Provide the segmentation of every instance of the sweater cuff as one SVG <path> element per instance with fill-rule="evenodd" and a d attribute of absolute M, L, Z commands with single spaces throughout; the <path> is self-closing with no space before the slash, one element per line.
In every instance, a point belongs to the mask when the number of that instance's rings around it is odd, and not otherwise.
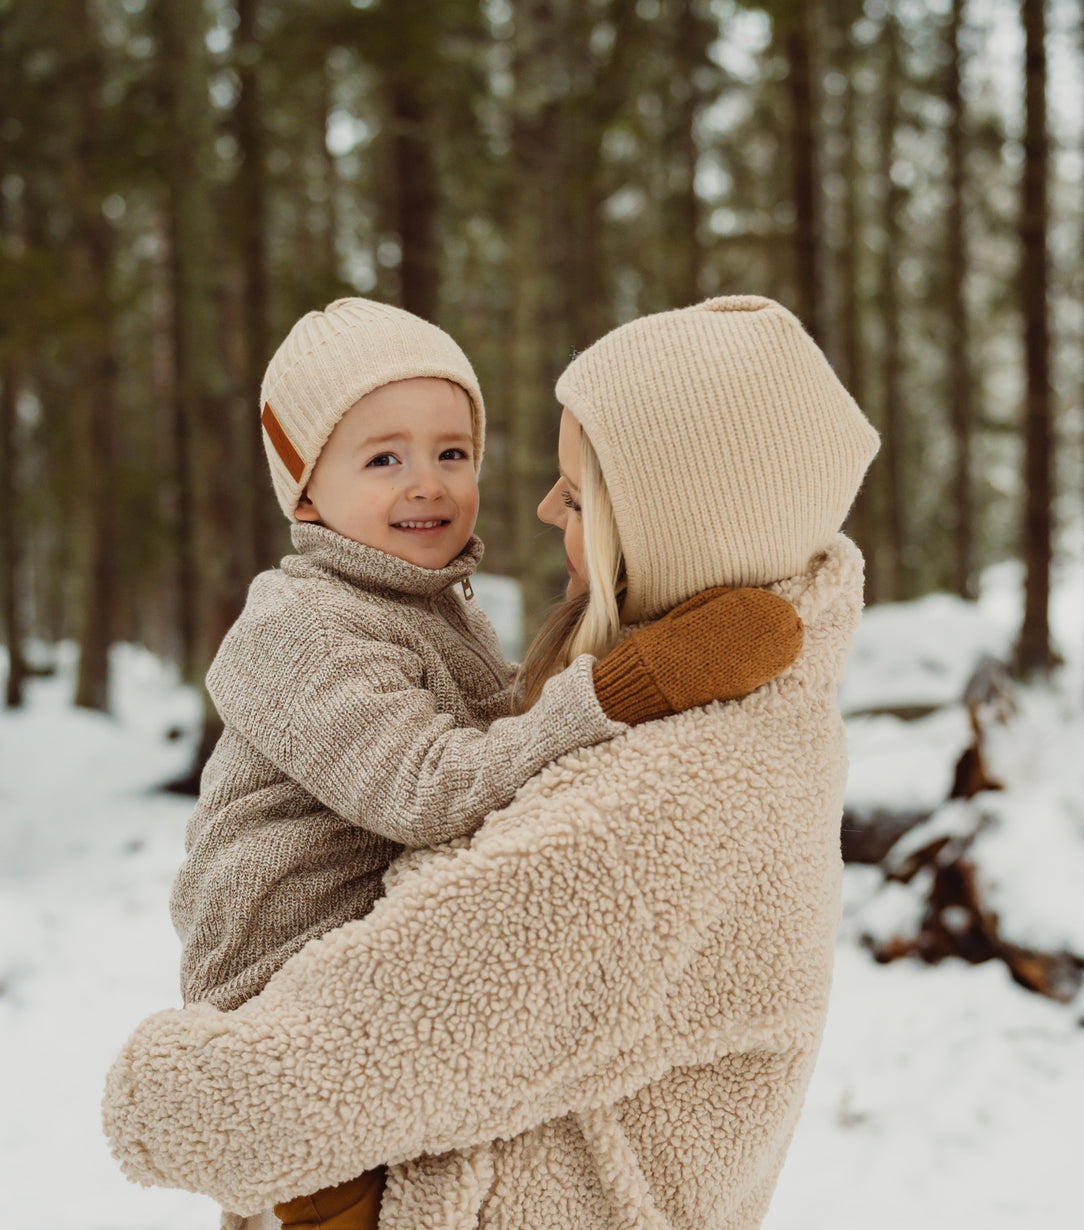
<path fill-rule="evenodd" d="M 611 719 L 635 725 L 669 716 L 673 710 L 647 670 L 635 644 L 630 637 L 595 665 L 593 674 L 595 690 L 601 707 Z"/>

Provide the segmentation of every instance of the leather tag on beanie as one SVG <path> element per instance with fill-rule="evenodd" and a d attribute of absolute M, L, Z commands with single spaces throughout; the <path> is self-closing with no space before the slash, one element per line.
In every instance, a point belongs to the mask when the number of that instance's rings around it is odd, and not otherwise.
<path fill-rule="evenodd" d="M 295 482 L 299 482 L 305 466 L 301 457 L 293 446 L 274 413 L 269 401 L 264 406 L 261 418 L 261 423 L 277 453 Z"/>

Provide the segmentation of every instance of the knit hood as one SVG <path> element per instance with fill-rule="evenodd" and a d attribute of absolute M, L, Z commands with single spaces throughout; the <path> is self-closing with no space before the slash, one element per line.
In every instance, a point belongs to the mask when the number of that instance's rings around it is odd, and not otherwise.
<path fill-rule="evenodd" d="M 598 454 L 611 497 L 626 561 L 629 589 L 621 615 L 627 620 L 652 619 L 706 587 L 762 585 L 805 572 L 812 558 L 827 547 L 841 527 L 878 445 L 878 436 L 796 317 L 776 302 L 759 296 L 731 296 L 637 319 L 609 333 L 573 360 L 556 383 L 557 398 L 577 418 Z"/>

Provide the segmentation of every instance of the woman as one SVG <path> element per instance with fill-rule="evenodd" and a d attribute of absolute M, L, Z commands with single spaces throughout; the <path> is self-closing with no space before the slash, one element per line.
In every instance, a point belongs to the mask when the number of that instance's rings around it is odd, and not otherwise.
<path fill-rule="evenodd" d="M 228 1015 L 203 1005 L 150 1017 L 130 1040 L 109 1077 L 105 1122 L 125 1171 L 139 1181 L 198 1189 L 247 1214 L 389 1162 L 380 1226 L 482 1228 L 755 1227 L 764 1215 L 799 1110 L 824 1021 L 840 886 L 839 822 L 847 764 L 835 694 L 861 607 L 861 557 L 838 531 L 876 447 L 876 435 L 793 316 L 769 300 L 733 296 L 623 325 L 578 357 L 560 378 L 562 476 L 539 512 L 565 530 L 571 608 L 525 663 L 524 694 L 577 652 L 602 653 L 640 623 L 713 585 L 765 585 L 793 602 L 806 627 L 803 654 L 786 673 L 742 701 L 709 706 L 635 728 L 610 744 L 568 755 L 543 771 L 461 848 L 423 852 L 393 867 L 387 896 L 366 919 L 347 925 L 297 954 L 259 996 Z"/>

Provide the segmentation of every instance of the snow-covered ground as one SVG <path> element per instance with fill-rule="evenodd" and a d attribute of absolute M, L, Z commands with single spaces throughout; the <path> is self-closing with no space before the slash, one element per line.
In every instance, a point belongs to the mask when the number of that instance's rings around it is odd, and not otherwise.
<path fill-rule="evenodd" d="M 0 1184 L 9 1224 L 67 1230 L 211 1230 L 217 1218 L 211 1202 L 189 1195 L 126 1185 L 99 1134 L 98 1103 L 104 1072 L 128 1030 L 146 1013 L 176 1002 L 177 947 L 165 905 L 191 803 L 154 790 L 189 763 L 199 704 L 157 659 L 133 646 L 114 649 L 114 718 L 71 709 L 73 650 L 59 647 L 57 676 L 32 682 L 25 712 L 0 716 Z M 913 922 L 914 894 L 883 884 L 877 868 L 849 867 L 833 1000 L 821 1058 L 765 1230 L 952 1230 L 967 1224 L 990 1230 L 1069 1230 L 1084 1225 L 1084 1200 L 1077 1175 L 1084 1101 L 1084 997 L 1062 1006 L 1016 987 L 1001 964 L 876 965 L 860 945 L 862 932 L 888 934 Z M 842 700 L 851 713 L 851 805 L 931 808 L 932 824 L 951 825 L 961 806 L 939 807 L 969 732 L 957 698 L 980 652 L 1005 653 L 1018 619 L 1018 571 L 1005 564 L 987 573 L 981 602 L 967 606 L 940 594 L 906 606 L 876 608 L 864 620 Z M 983 873 L 1015 941 L 1063 945 L 1084 956 L 1084 578 L 1078 566 L 1062 577 L 1055 603 L 1055 630 L 1069 663 L 1053 685 L 1019 695 L 1020 714 L 1000 736 L 998 767 L 1009 789 L 974 801 L 990 811 L 983 836 L 993 847 Z M 920 721 L 857 715 L 878 707 L 932 704 L 946 706 Z"/>

